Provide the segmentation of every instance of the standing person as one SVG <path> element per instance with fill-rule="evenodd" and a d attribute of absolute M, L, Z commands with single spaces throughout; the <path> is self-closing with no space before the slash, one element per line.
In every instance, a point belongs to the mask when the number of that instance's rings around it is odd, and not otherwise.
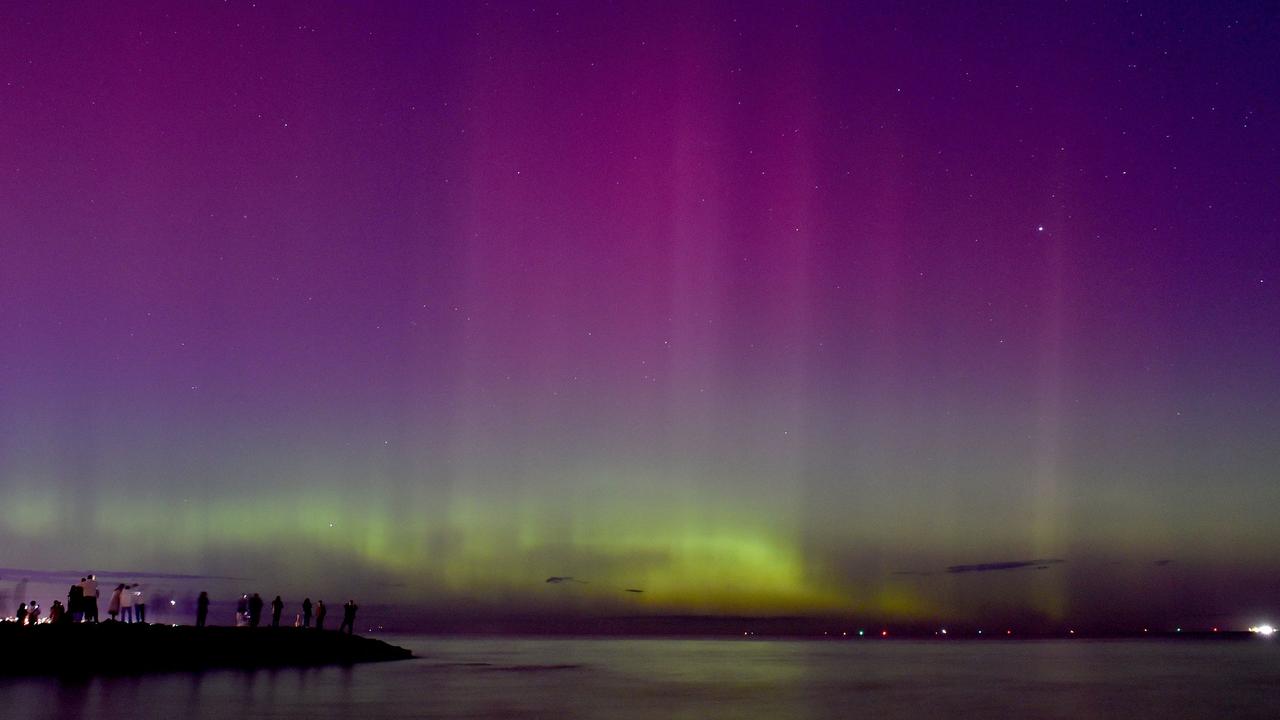
<path fill-rule="evenodd" d="M 313 607 L 309 598 L 305 598 L 302 604 L 302 628 L 309 628 L 311 624 Z"/>
<path fill-rule="evenodd" d="M 54 600 L 50 608 L 49 619 L 50 624 L 61 624 L 66 617 L 66 615 L 64 607 L 60 600 Z"/>
<path fill-rule="evenodd" d="M 28 605 L 27 624 L 30 625 L 36 625 L 38 622 L 40 617 L 41 611 L 40 607 L 36 601 L 32 600 Z"/>
<path fill-rule="evenodd" d="M 83 590 L 83 604 L 86 622 L 99 623 L 99 609 L 98 605 L 99 595 L 99 588 L 94 574 L 89 574 L 87 578 L 82 582 Z"/>
<path fill-rule="evenodd" d="M 249 599 L 248 603 L 249 617 L 249 626 L 255 628 L 259 626 L 264 603 L 259 594 L 255 592 Z"/>
<path fill-rule="evenodd" d="M 206 591 L 202 591 L 197 600 L 197 604 L 196 627 L 201 628 L 205 627 L 208 613 L 210 600 Z"/>
<path fill-rule="evenodd" d="M 18 626 L 23 626 L 26 622 L 28 611 L 27 605 L 25 602 L 20 604 L 16 614 L 16 622 Z"/>
<path fill-rule="evenodd" d="M 124 588 L 124 584 L 119 584 L 110 597 L 108 607 L 108 613 L 112 621 L 116 620 L 121 608 L 121 598 Z"/>
<path fill-rule="evenodd" d="M 80 622 L 83 618 L 83 607 L 84 589 L 82 583 L 87 579 L 82 577 L 79 583 L 71 585 L 68 594 L 68 602 L 66 608 L 70 619 L 74 622 Z"/>
<path fill-rule="evenodd" d="M 235 626 L 240 627 L 248 625 L 248 595 L 244 593 L 237 603 Z"/>
<path fill-rule="evenodd" d="M 327 609 L 323 601 L 324 600 L 318 600 L 315 617 L 317 630 L 323 630 Z"/>
<path fill-rule="evenodd" d="M 358 607 L 353 600 L 348 600 L 343 607 L 343 619 L 337 632 L 341 633 L 344 627 L 347 628 L 348 634 L 353 634 L 354 630 L 354 620 Z"/>
<path fill-rule="evenodd" d="M 271 603 L 272 613 L 272 628 L 279 628 L 280 619 L 284 605 L 281 596 L 277 595 Z"/>
<path fill-rule="evenodd" d="M 132 623 L 134 619 L 133 606 L 134 602 L 133 585 L 125 584 L 121 590 L 120 599 L 121 621 L 127 623 Z"/>
<path fill-rule="evenodd" d="M 133 586 L 133 603 L 137 623 L 146 623 L 146 597 L 140 584 L 135 583 Z"/>

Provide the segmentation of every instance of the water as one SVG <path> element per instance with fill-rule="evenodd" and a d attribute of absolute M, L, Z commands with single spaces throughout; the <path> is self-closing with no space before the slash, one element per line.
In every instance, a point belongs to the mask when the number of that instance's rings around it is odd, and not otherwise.
<path fill-rule="evenodd" d="M 925 642 L 894 641 L 798 642 L 755 640 L 478 639 L 389 637 L 421 656 L 413 661 L 335 668 L 183 673 L 69 682 L 47 679 L 0 679 L 0 716 L 7 718 L 191 718 L 376 720 L 382 718 L 771 718 L 1157 718 L 1280 718 L 1280 642 L 1059 641 Z M 118 662 L 128 663 L 128 648 L 118 648 Z"/>

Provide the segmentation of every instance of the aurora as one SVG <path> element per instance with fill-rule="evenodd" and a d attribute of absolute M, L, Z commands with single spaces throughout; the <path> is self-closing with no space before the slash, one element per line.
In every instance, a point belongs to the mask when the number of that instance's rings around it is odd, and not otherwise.
<path fill-rule="evenodd" d="M 1126 9 L 1103 16 L 1071 5 L 1010 7 L 983 23 L 958 8 L 888 9 L 711 2 L 652 14 L 643 4 L 306 6 L 234 3 L 184 6 L 6 6 L 0 195 L 0 566 L 49 570 L 123 569 L 250 581 L 286 596 L 345 595 L 423 612 L 853 616 L 904 622 L 1160 623 L 1241 628 L 1278 615 L 1280 460 L 1280 288 L 1274 131 L 1280 96 L 1264 68 L 1277 54 L 1274 13 L 1245 6 Z"/>

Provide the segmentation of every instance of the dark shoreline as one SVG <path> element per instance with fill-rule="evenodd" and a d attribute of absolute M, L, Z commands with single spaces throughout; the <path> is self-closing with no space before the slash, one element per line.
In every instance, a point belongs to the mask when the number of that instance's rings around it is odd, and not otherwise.
<path fill-rule="evenodd" d="M 873 619 L 838 617 L 673 615 L 600 616 L 580 615 L 516 615 L 494 616 L 458 614 L 393 618 L 385 630 L 440 637 L 580 637 L 728 639 L 748 637 L 796 640 L 904 640 L 975 641 L 1106 639 L 1193 641 L 1232 641 L 1268 639 L 1246 630 L 1205 627 L 1162 627 L 1158 625 L 1127 627 L 1010 622 L 938 624 L 877 621 Z"/>
<path fill-rule="evenodd" d="M 209 627 L 107 623 L 94 624 L 40 625 L 26 628 L 12 623 L 0 623 L 0 675 L 113 675 L 181 671 L 195 671 L 218 668 L 251 669 L 278 667 L 309 667 L 411 659 L 411 651 L 374 639 L 312 629 Z"/>

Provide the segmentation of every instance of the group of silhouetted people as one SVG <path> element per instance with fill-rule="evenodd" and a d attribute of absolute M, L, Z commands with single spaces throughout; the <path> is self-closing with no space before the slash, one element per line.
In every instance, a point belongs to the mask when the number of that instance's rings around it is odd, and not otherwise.
<path fill-rule="evenodd" d="M 99 623 L 99 587 L 95 575 L 89 574 L 71 586 L 68 592 L 66 606 L 58 599 L 51 604 L 46 622 L 55 624 L 70 623 Z M 111 620 L 116 620 L 126 623 L 146 623 L 146 596 L 139 583 L 117 584 L 110 597 L 107 610 Z M 34 601 L 20 604 L 16 618 L 18 625 L 34 625 L 40 622 L 42 613 L 39 604 Z"/>
<path fill-rule="evenodd" d="M 41 616 L 41 609 L 37 601 L 33 600 L 28 603 L 20 603 L 16 615 L 16 621 L 18 625 L 34 625 L 39 623 Z M 64 607 L 60 601 L 55 600 L 51 606 L 48 619 L 49 623 L 64 622 L 66 618 Z"/>
<path fill-rule="evenodd" d="M 235 616 L 235 627 L 260 627 L 262 620 L 262 615 L 265 605 L 264 601 L 258 593 L 249 594 L 245 593 L 237 602 Z M 313 619 L 317 630 L 324 630 L 327 608 L 323 600 L 319 600 L 314 605 L 309 597 L 304 599 L 300 606 L 301 612 L 295 616 L 294 627 L 311 628 Z M 358 606 L 352 599 L 343 604 L 343 619 L 337 631 L 353 634 L 355 617 Z M 197 600 L 196 627 L 206 627 L 210 601 L 207 592 L 201 592 Z M 271 627 L 279 628 L 285 604 L 278 594 L 270 603 L 271 613 Z"/>
<path fill-rule="evenodd" d="M 50 606 L 46 623 L 99 623 L 99 585 L 94 575 L 90 574 L 71 586 L 68 592 L 66 605 L 56 599 Z M 106 608 L 111 621 L 127 623 L 146 623 L 146 596 L 139 583 L 119 583 L 111 593 Z M 242 595 L 236 604 L 235 626 L 260 627 L 266 603 L 258 593 Z M 309 597 L 303 600 L 293 623 L 295 627 L 308 628 L 324 629 L 328 610 L 322 599 L 313 604 Z M 17 625 L 36 625 L 41 621 L 42 609 L 35 600 L 28 603 L 21 603 L 16 614 Z M 337 631 L 353 634 L 356 614 L 358 607 L 354 600 L 348 600 L 342 607 L 342 619 Z M 206 627 L 210 606 L 210 599 L 207 592 L 200 592 L 196 605 L 196 627 Z M 281 596 L 277 595 L 270 603 L 271 627 L 279 628 L 285 605 Z"/>
<path fill-rule="evenodd" d="M 98 582 L 93 574 L 89 574 L 71 586 L 68 592 L 68 601 L 66 609 L 73 622 L 88 622 L 95 623 L 99 622 L 99 610 L 98 606 L 99 592 Z"/>
<path fill-rule="evenodd" d="M 145 623 L 146 612 L 146 603 L 145 596 L 137 583 L 133 584 L 119 584 L 113 591 L 108 604 L 108 614 L 112 620 L 116 620 L 118 615 L 121 622 L 130 623 L 134 622 Z"/>

